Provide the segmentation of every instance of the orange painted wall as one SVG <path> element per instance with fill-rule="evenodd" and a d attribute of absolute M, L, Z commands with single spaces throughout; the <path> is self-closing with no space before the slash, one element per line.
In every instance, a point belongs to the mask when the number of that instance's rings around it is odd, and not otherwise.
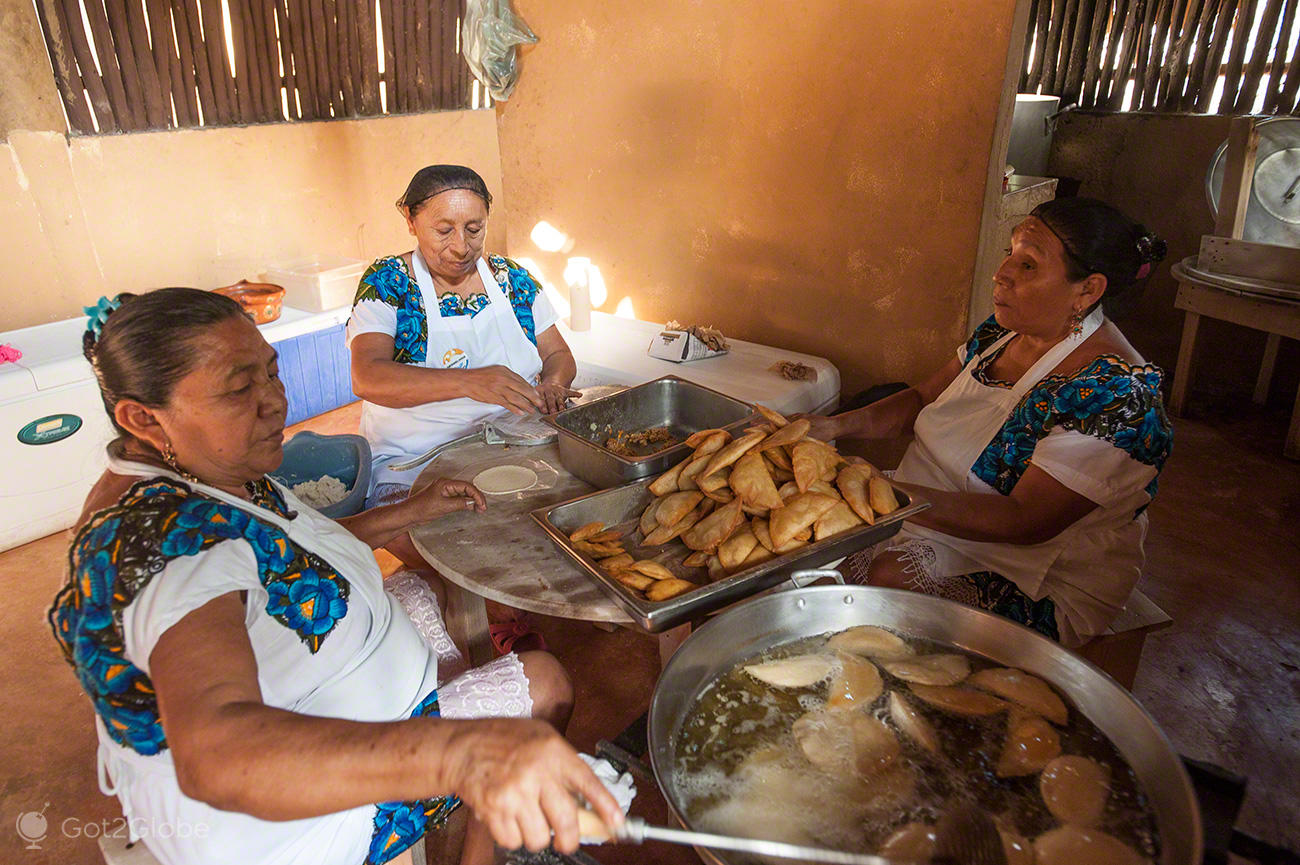
<path fill-rule="evenodd" d="M 947 359 L 963 332 L 976 250 L 983 192 L 1015 0 L 751 0 L 745 4 L 675 0 L 594 3 L 575 0 L 515 0 L 516 8 L 541 39 L 523 58 L 523 75 L 511 99 L 497 109 L 511 253 L 533 259 L 562 293 L 565 255 L 541 253 L 527 238 L 535 222 L 544 218 L 575 238 L 571 255 L 591 257 L 610 288 L 607 311 L 629 296 L 639 318 L 716 324 L 730 335 L 828 356 L 841 368 L 847 392 L 890 379 L 914 380 Z"/>

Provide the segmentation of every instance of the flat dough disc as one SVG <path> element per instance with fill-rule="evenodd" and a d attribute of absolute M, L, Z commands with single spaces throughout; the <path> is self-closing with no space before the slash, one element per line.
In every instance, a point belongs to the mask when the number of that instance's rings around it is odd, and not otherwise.
<path fill-rule="evenodd" d="M 474 485 L 485 494 L 501 495 L 521 492 L 530 488 L 537 482 L 538 476 L 531 468 L 515 465 L 499 465 L 481 471 L 473 479 Z"/>

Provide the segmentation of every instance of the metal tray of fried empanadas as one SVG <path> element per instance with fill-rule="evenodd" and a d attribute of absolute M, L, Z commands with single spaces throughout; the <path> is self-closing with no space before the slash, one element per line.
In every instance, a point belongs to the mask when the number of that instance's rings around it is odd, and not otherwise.
<path fill-rule="evenodd" d="M 785 581 L 793 571 L 822 566 L 894 536 L 908 518 L 929 507 L 929 503 L 894 487 L 900 507 L 891 513 L 878 517 L 873 525 L 863 524 L 745 569 L 711 581 L 706 567 L 689 567 L 682 562 L 693 552 L 678 538 L 660 546 L 640 546 L 643 536 L 638 527 L 639 519 L 653 498 L 648 488 L 652 478 L 631 484 L 599 491 L 531 511 L 532 516 L 560 548 L 576 562 L 647 632 L 656 633 L 708 614 Z M 698 586 L 661 602 L 648 600 L 642 593 L 623 584 L 596 558 L 569 539 L 576 530 L 593 523 L 603 523 L 603 532 L 622 530 L 621 544 L 626 554 L 637 560 L 650 560 L 662 564 L 675 576 Z"/>

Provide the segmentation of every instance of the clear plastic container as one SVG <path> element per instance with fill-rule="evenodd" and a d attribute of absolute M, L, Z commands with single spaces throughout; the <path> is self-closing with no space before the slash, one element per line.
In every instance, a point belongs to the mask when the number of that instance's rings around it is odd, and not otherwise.
<path fill-rule="evenodd" d="M 356 293 L 358 282 L 368 264 L 364 260 L 340 256 L 316 255 L 269 266 L 266 271 L 267 281 L 285 287 L 284 305 L 314 312 L 319 312 L 351 305 Z"/>

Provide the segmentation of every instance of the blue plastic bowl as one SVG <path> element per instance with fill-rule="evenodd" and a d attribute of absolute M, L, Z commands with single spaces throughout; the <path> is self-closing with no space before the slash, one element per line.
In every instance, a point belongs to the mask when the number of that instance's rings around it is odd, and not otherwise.
<path fill-rule="evenodd" d="M 371 464 L 371 452 L 367 441 L 359 435 L 322 435 L 309 431 L 298 433 L 283 445 L 283 460 L 279 468 L 270 474 L 273 478 L 288 487 L 328 475 L 335 477 L 348 487 L 349 492 L 343 500 L 320 509 L 321 513 L 332 518 L 351 516 L 363 510 L 370 482 Z"/>

